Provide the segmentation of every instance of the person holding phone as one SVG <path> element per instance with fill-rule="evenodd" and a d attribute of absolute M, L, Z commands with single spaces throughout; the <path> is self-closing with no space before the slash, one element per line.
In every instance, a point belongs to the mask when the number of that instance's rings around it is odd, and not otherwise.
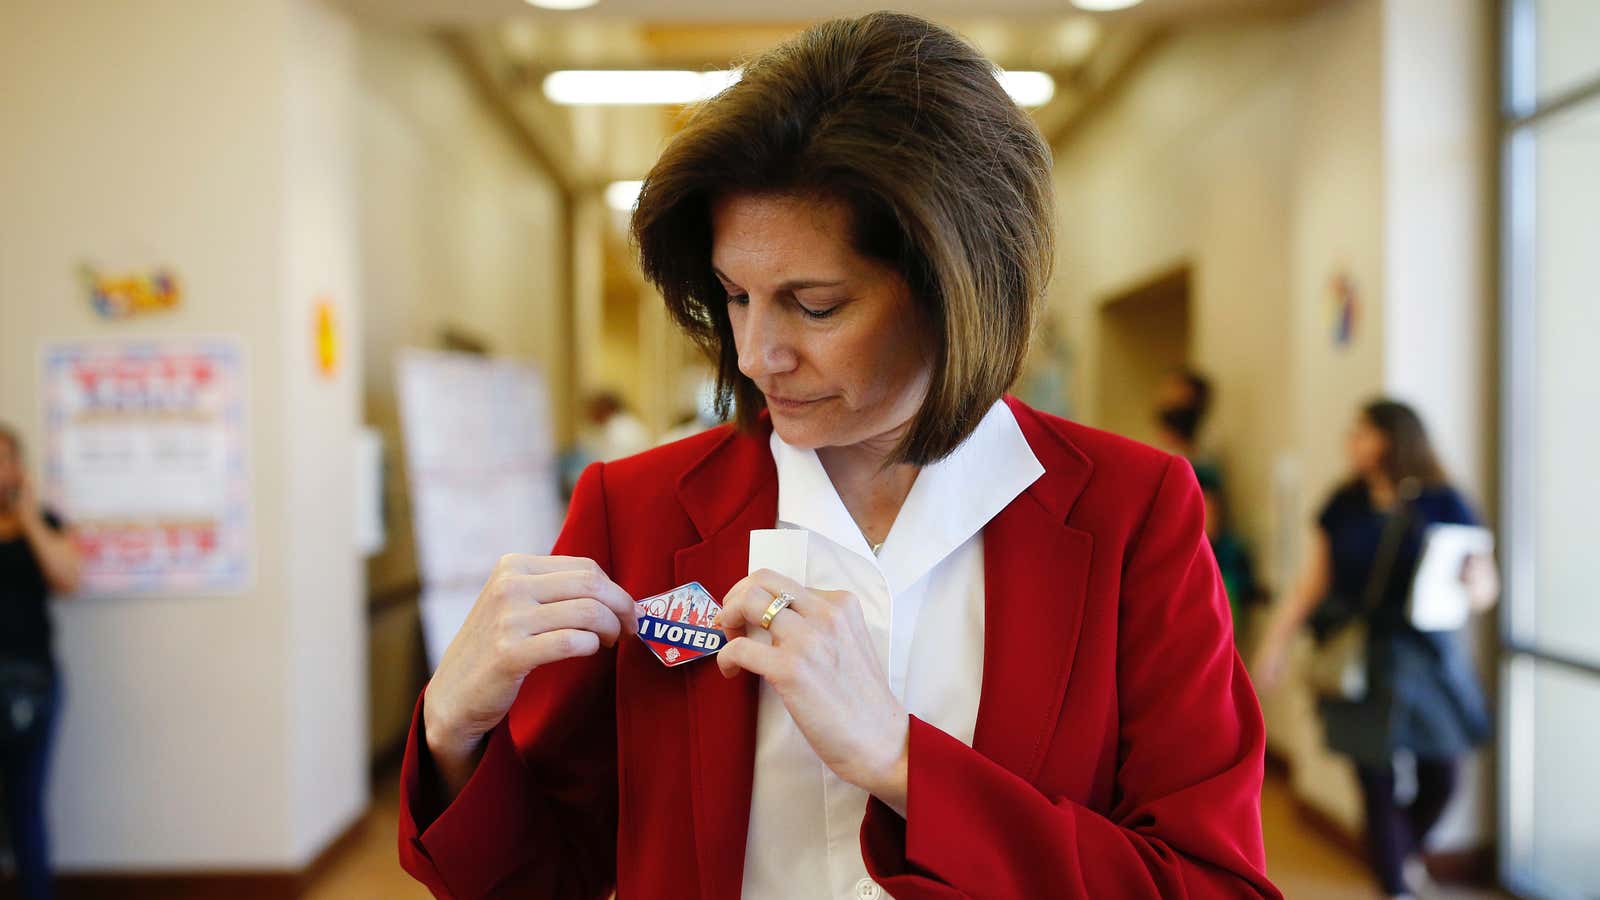
<path fill-rule="evenodd" d="M 80 566 L 78 554 L 60 518 L 40 505 L 23 464 L 22 442 L 16 432 L 0 422 L 0 778 L 3 782 L 4 806 L 21 895 L 28 900 L 51 897 L 52 887 L 43 804 L 46 773 L 60 696 L 59 677 L 52 646 L 52 629 L 46 602 L 52 593 L 69 594 L 77 588 Z"/>

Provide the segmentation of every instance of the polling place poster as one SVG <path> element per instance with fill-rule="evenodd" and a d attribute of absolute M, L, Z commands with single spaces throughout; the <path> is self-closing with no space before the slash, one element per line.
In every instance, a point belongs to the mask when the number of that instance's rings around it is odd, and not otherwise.
<path fill-rule="evenodd" d="M 247 458 L 245 363 L 239 343 L 228 339 L 153 340 L 60 342 L 47 345 L 42 356 L 46 427 L 44 498 L 71 523 L 84 561 L 82 594 L 109 596 L 231 593 L 248 587 L 251 574 L 250 481 Z"/>

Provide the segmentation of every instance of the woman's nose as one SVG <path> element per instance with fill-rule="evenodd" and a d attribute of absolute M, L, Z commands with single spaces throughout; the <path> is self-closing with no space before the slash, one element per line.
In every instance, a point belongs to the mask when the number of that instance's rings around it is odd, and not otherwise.
<path fill-rule="evenodd" d="M 776 302 L 770 299 L 750 297 L 740 324 L 734 331 L 741 373 L 754 380 L 786 373 L 795 367 L 797 357 L 780 310 L 776 308 Z"/>

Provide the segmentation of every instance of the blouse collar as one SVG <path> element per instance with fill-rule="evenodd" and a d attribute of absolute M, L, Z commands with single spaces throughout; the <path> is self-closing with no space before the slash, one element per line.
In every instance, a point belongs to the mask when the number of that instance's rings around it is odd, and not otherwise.
<path fill-rule="evenodd" d="M 805 528 L 858 555 L 879 568 L 893 593 L 904 591 L 958 549 L 1045 472 L 1007 403 L 998 400 L 987 412 L 971 435 L 945 458 L 922 467 L 879 553 L 875 555 L 844 505 L 814 450 L 802 450 L 786 444 L 774 429 L 769 442 L 777 471 L 779 496 L 778 519 L 781 525 Z"/>

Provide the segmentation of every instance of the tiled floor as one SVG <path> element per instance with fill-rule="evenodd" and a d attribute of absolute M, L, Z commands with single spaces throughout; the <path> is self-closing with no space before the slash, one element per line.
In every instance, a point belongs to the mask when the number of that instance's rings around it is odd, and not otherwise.
<path fill-rule="evenodd" d="M 1365 900 L 1378 897 L 1361 862 L 1342 849 L 1329 843 L 1296 815 L 1287 787 L 1281 780 L 1271 778 L 1263 795 L 1263 815 L 1269 858 L 1269 872 L 1289 900 Z M 306 900 L 351 900 L 369 898 L 400 900 L 428 897 L 427 892 L 401 872 L 396 861 L 396 784 L 390 779 L 377 789 L 373 807 L 354 839 L 331 861 L 306 896 Z M 1421 900 L 1487 900 L 1503 896 L 1497 893 L 1456 889 L 1436 889 L 1422 893 Z"/>

